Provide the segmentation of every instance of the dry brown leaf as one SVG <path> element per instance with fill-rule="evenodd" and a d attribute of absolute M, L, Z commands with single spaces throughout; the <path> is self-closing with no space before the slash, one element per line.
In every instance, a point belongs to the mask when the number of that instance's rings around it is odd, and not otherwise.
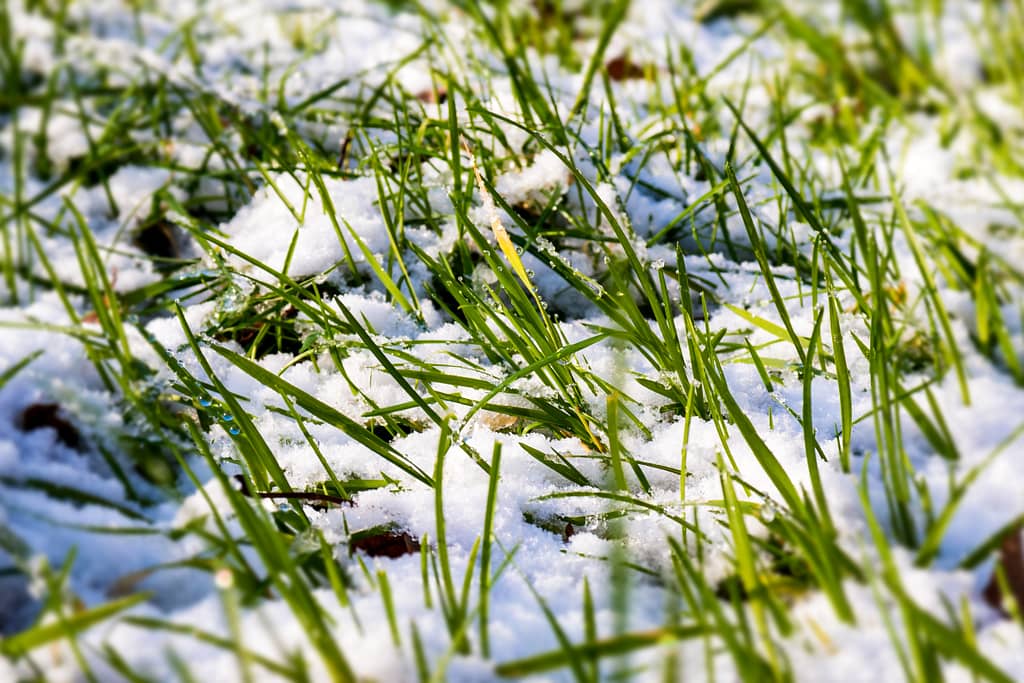
<path fill-rule="evenodd" d="M 998 559 L 991 578 L 984 590 L 983 596 L 987 603 L 1002 612 L 1006 612 L 1005 598 L 998 577 L 998 570 L 1001 569 L 1013 598 L 1019 607 L 1024 606 L 1024 545 L 1022 539 L 1021 529 L 1018 527 L 1004 538 L 1000 545 Z"/>

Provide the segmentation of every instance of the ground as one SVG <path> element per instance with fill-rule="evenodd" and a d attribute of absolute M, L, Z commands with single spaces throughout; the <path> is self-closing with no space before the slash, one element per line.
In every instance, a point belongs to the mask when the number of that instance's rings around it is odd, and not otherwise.
<path fill-rule="evenodd" d="M 303 2 L 10 0 L 0 14 L 0 681 L 357 680 L 1024 680 L 1024 496 L 1024 6 L 1017 0 L 714 1 Z"/>

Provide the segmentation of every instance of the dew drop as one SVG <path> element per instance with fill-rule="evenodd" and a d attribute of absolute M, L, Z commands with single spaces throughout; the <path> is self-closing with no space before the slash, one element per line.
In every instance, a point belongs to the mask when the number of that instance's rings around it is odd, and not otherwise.
<path fill-rule="evenodd" d="M 234 420 L 234 416 L 230 413 L 226 413 L 221 416 L 221 420 L 225 422 L 230 422 Z"/>
<path fill-rule="evenodd" d="M 203 407 L 210 407 L 212 404 L 212 399 L 205 397 L 198 399 L 199 405 Z"/>
<path fill-rule="evenodd" d="M 237 436 L 239 433 L 240 435 L 240 430 L 237 426 L 233 426 L 228 429 L 229 434 Z"/>

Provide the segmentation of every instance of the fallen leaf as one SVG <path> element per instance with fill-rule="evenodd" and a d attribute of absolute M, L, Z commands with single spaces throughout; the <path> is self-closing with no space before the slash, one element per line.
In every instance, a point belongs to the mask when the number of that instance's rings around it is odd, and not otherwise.
<path fill-rule="evenodd" d="M 351 553 L 360 550 L 370 557 L 381 557 L 396 558 L 408 554 L 419 552 L 420 548 L 419 542 L 406 532 L 389 532 L 376 534 L 354 538 L 349 543 Z"/>
<path fill-rule="evenodd" d="M 999 547 L 999 556 L 991 578 L 983 592 L 983 597 L 988 604 L 1005 613 L 1005 599 L 998 578 L 998 569 L 1001 568 L 1013 597 L 1019 607 L 1024 607 L 1024 547 L 1022 543 L 1021 529 L 1017 528 L 1005 537 Z"/>
<path fill-rule="evenodd" d="M 614 81 L 620 81 L 643 78 L 645 73 L 644 66 L 631 61 L 626 55 L 621 55 L 608 61 L 605 65 L 609 78 Z"/>
<path fill-rule="evenodd" d="M 57 403 L 35 403 L 26 407 L 19 417 L 19 428 L 23 431 L 27 432 L 45 428 L 55 429 L 58 440 L 70 448 L 77 449 L 81 446 L 81 437 L 77 428 L 69 421 L 59 415 L 60 407 Z"/>
<path fill-rule="evenodd" d="M 519 421 L 519 417 L 514 415 L 489 411 L 481 411 L 479 419 L 482 424 L 495 431 L 512 427 Z"/>
<path fill-rule="evenodd" d="M 170 222 L 163 220 L 159 220 L 138 231 L 134 237 L 133 244 L 144 252 L 152 256 L 170 259 L 176 258 L 180 255 L 179 238 L 175 226 Z"/>
<path fill-rule="evenodd" d="M 447 99 L 447 92 L 445 88 L 440 88 L 436 90 L 432 89 L 425 89 L 416 94 L 417 99 L 425 103 L 431 104 L 435 103 L 440 104 L 444 104 Z"/>

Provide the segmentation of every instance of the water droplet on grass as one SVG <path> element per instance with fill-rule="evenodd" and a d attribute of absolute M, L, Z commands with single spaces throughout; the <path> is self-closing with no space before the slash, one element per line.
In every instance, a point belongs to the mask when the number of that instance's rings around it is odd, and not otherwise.
<path fill-rule="evenodd" d="M 225 422 L 231 422 L 235 419 L 233 415 L 229 413 L 226 413 L 221 416 L 221 420 Z"/>
<path fill-rule="evenodd" d="M 212 404 L 212 399 L 205 397 L 198 399 L 199 405 L 203 407 L 210 407 Z"/>

